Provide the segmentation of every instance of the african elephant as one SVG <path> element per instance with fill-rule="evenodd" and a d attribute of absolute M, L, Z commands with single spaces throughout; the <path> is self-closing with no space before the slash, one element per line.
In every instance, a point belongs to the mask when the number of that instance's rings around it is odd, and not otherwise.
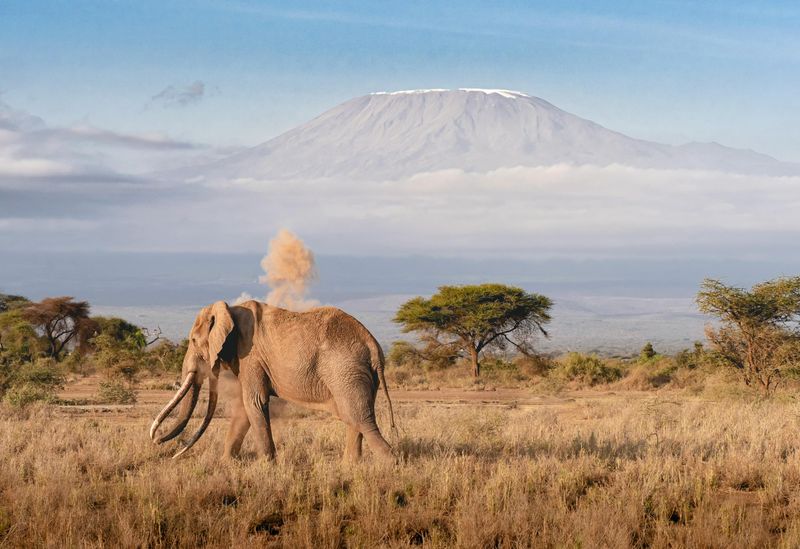
<path fill-rule="evenodd" d="M 272 459 L 276 454 L 270 425 L 269 400 L 273 395 L 313 409 L 326 410 L 343 421 L 347 427 L 345 458 L 355 461 L 360 458 L 363 437 L 379 457 L 393 459 L 392 449 L 381 434 L 376 423 L 374 407 L 378 387 L 382 383 L 389 405 L 391 424 L 394 429 L 394 416 L 384 376 L 384 359 L 380 344 L 358 320 L 336 308 L 323 306 L 300 314 L 251 300 L 231 308 L 222 300 L 200 310 L 189 335 L 189 343 L 182 367 L 183 382 L 176 394 L 155 419 L 150 430 L 150 436 L 158 445 L 173 438 L 184 430 L 196 405 L 205 377 L 209 382 L 209 398 L 207 412 L 199 429 L 174 457 L 181 455 L 200 438 L 212 419 L 216 407 L 220 369 L 229 369 L 237 376 L 241 390 L 234 407 L 234 412 L 225 441 L 224 457 L 234 457 L 238 454 L 247 431 L 252 425 L 260 454 Z M 180 402 L 179 420 L 171 431 L 157 438 L 156 433 L 161 423 Z"/>

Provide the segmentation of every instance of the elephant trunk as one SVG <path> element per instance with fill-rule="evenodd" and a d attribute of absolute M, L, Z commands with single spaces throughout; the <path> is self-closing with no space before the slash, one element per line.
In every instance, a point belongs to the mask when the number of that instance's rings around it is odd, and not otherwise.
<path fill-rule="evenodd" d="M 218 395 L 217 383 L 218 385 L 218 378 L 212 375 L 209 379 L 209 396 L 206 414 L 201 425 L 197 431 L 181 450 L 176 453 L 173 457 L 174 459 L 180 456 L 191 448 L 204 433 L 211 421 L 215 412 Z"/>
<path fill-rule="evenodd" d="M 196 372 L 190 372 L 181 387 L 173 398 L 155 419 L 150 430 L 150 437 L 158 444 L 168 441 L 179 435 L 185 428 L 189 421 L 198 401 L 202 380 L 198 382 L 198 377 Z M 179 419 L 172 430 L 167 434 L 155 439 L 155 435 L 158 428 L 163 421 L 180 402 L 181 406 Z M 185 398 L 191 389 L 191 399 L 185 399 Z"/>

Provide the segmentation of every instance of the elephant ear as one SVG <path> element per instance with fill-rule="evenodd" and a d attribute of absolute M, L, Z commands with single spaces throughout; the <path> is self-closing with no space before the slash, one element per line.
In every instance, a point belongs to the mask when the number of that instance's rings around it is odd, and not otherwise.
<path fill-rule="evenodd" d="M 218 301 L 212 305 L 209 312 L 210 320 L 210 325 L 208 339 L 208 356 L 209 360 L 212 364 L 216 362 L 229 335 L 234 330 L 234 323 L 227 304 L 223 301 Z"/>

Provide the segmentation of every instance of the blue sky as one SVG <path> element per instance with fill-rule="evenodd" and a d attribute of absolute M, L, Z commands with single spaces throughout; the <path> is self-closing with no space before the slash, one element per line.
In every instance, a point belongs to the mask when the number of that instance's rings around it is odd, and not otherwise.
<path fill-rule="evenodd" d="M 0 101 L 41 117 L 54 126 L 88 125 L 128 133 L 160 132 L 177 139 L 221 145 L 252 145 L 278 134 L 351 97 L 374 91 L 415 88 L 492 87 L 515 89 L 544 98 L 562 108 L 633 136 L 674 143 L 715 140 L 733 146 L 752 148 L 786 160 L 800 161 L 800 6 L 796 2 L 678 1 L 648 2 L 599 1 L 587 2 L 321 2 L 103 1 L 69 0 L 59 1 L 3 0 L 0 4 Z M 203 84 L 200 96 L 181 96 L 197 81 Z M 153 99 L 163 92 L 174 100 Z"/>

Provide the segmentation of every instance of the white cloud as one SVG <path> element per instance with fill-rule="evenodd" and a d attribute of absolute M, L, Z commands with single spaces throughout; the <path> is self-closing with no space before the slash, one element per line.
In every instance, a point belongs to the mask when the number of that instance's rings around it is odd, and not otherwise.
<path fill-rule="evenodd" d="M 767 257 L 800 251 L 800 177 L 737 176 L 712 172 L 647 170 L 616 166 L 602 168 L 559 165 L 545 168 L 510 168 L 483 174 L 468 174 L 457 170 L 420 174 L 404 180 L 376 182 L 311 181 L 226 183 L 210 188 L 195 184 L 171 187 L 169 192 L 145 202 L 113 205 L 114 215 L 106 221 L 100 237 L 108 247 L 128 247 L 131 233 L 151 247 L 166 250 L 228 251 L 260 250 L 266 236 L 285 226 L 303 236 L 314 250 L 322 254 L 373 255 L 427 254 L 456 256 L 595 257 L 626 256 L 669 257 Z"/>
<path fill-rule="evenodd" d="M 240 225 L 261 234 L 254 226 L 276 219 L 338 252 L 369 249 L 369 253 L 432 253 L 469 254 L 471 250 L 515 253 L 544 252 L 562 255 L 617 253 L 651 248 L 675 250 L 729 248 L 761 240 L 769 246 L 800 232 L 800 179 L 796 177 L 744 176 L 688 170 L 650 170 L 616 166 L 603 167 L 558 165 L 549 167 L 500 169 L 486 174 L 471 174 L 456 170 L 421 174 L 399 181 L 367 182 L 302 181 L 274 183 L 253 181 L 225 186 L 223 191 L 229 198 L 246 191 L 249 197 L 239 205 Z"/>
<path fill-rule="evenodd" d="M 16 158 L 0 151 L 0 177 L 39 177 L 59 175 L 67 175 L 73 173 L 72 167 L 66 163 L 40 158 Z"/>

